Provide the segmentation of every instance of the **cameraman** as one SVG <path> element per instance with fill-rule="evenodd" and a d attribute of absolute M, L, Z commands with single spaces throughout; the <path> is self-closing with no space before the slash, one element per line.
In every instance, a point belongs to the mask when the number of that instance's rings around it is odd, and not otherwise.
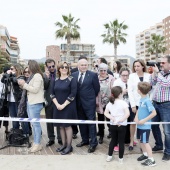
<path fill-rule="evenodd" d="M 0 81 L 0 112 L 0 117 L 9 117 L 9 111 L 7 105 L 7 100 L 6 96 L 7 97 L 5 93 L 5 84 Z M 9 125 L 8 121 L 3 121 L 3 125 L 5 128 L 5 132 L 7 136 L 8 133 L 8 125 Z M 4 67 L 3 72 L 4 73 L 0 74 L 0 79 L 1 81 L 1 79 L 3 75 L 4 74 L 8 71 L 6 70 L 9 70 L 9 67 Z M 0 128 L 1 126 L 2 120 L 1 122 L 0 120 Z"/>
<path fill-rule="evenodd" d="M 19 65 L 13 65 L 9 68 L 11 69 L 7 71 L 6 74 L 4 74 L 1 80 L 1 82 L 5 84 L 6 88 L 7 99 L 9 108 L 9 112 L 11 117 L 17 117 L 18 108 L 19 102 L 21 98 L 22 93 L 22 89 L 19 86 L 17 81 L 17 77 L 19 77 L 22 73 L 21 69 Z M 12 124 L 14 129 L 19 129 L 19 122 L 17 121 L 13 121 Z"/>
<path fill-rule="evenodd" d="M 154 122 L 170 122 L 170 56 L 166 56 L 162 58 L 161 57 L 160 67 L 161 65 L 161 70 L 160 72 L 158 68 L 155 63 L 155 67 L 153 67 L 153 72 L 151 76 L 150 81 L 151 85 L 154 86 L 155 84 L 155 88 L 153 92 L 153 104 L 156 110 L 157 114 L 152 120 Z M 162 161 L 166 161 L 170 160 L 170 124 L 164 124 L 163 126 L 163 130 L 165 137 L 165 147 L 164 154 L 162 160 Z M 152 130 L 155 141 L 155 145 L 153 149 L 152 150 L 154 151 L 163 150 L 163 146 L 162 137 L 160 129 L 159 124 L 155 124 L 157 125 L 152 125 Z"/>

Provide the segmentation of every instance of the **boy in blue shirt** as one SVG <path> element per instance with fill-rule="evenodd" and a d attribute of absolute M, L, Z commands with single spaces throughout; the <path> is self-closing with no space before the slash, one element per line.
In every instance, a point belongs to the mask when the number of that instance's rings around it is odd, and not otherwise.
<path fill-rule="evenodd" d="M 139 82 L 138 85 L 138 92 L 141 96 L 139 107 L 135 117 L 135 121 L 137 124 L 137 139 L 139 140 L 141 148 L 143 152 L 143 155 L 142 155 L 136 160 L 141 161 L 146 160 L 142 163 L 141 163 L 142 165 L 147 166 L 154 166 L 156 165 L 155 161 L 152 156 L 152 149 L 149 143 L 149 137 L 151 128 L 151 124 L 145 124 L 145 122 L 151 122 L 151 120 L 156 114 L 155 108 L 153 107 L 152 103 L 147 95 L 151 88 L 150 84 L 146 82 Z"/>

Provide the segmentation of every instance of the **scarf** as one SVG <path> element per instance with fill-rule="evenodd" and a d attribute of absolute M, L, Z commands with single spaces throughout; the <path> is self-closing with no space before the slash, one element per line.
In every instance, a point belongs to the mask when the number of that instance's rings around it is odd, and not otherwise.
<path fill-rule="evenodd" d="M 27 112 L 27 106 L 26 102 L 27 96 L 27 91 L 25 88 L 22 92 L 22 94 L 20 102 L 18 107 L 18 111 L 17 116 L 21 118 L 25 118 L 28 117 Z M 27 79 L 26 83 L 28 84 L 31 80 L 33 78 L 34 74 L 33 74 Z"/>

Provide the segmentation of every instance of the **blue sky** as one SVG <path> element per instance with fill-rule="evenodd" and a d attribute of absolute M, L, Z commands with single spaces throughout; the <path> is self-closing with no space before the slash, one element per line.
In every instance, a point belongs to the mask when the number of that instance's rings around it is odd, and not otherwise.
<path fill-rule="evenodd" d="M 65 40 L 55 39 L 55 30 L 57 29 L 54 24 L 54 23 L 58 21 L 62 22 L 62 18 L 61 15 L 67 15 L 70 13 L 76 18 L 80 18 L 79 24 L 81 28 L 80 32 L 81 36 L 81 43 L 88 43 L 95 44 L 95 53 L 100 56 L 105 55 L 113 55 L 114 50 L 112 45 L 104 44 L 102 42 L 101 34 L 105 33 L 103 24 L 104 24 L 117 18 L 120 21 L 124 21 L 130 27 L 126 32 L 128 35 L 127 40 L 127 44 L 118 46 L 118 55 L 129 55 L 135 57 L 135 35 L 139 33 L 153 25 L 162 21 L 166 17 L 170 15 L 170 9 L 169 11 L 170 4 L 170 0 L 83 0 L 28 0 L 1 0 L 0 4 L 1 8 L 0 13 L 0 24 L 6 26 L 9 32 L 9 34 L 18 37 L 21 52 L 20 56 L 23 58 L 40 58 L 45 57 L 45 49 L 47 45 L 59 45 L 65 42 Z"/>

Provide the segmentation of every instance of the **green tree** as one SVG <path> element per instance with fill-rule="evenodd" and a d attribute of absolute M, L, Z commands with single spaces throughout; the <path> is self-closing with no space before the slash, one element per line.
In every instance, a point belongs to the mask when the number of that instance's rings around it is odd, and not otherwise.
<path fill-rule="evenodd" d="M 3 71 L 4 66 L 8 66 L 10 64 L 7 58 L 2 54 L 1 49 L 0 47 L 0 73 L 4 72 Z"/>
<path fill-rule="evenodd" d="M 55 34 L 56 38 L 61 38 L 61 39 L 65 38 L 67 42 L 67 57 L 66 55 L 67 59 L 65 59 L 69 62 L 70 61 L 69 56 L 70 58 L 70 47 L 71 41 L 72 39 L 76 39 L 80 38 L 80 34 L 78 30 L 81 28 L 77 25 L 77 22 L 81 19 L 78 19 L 74 20 L 74 18 L 70 13 L 68 16 L 62 15 L 63 21 L 63 23 L 59 22 L 56 22 L 55 25 L 60 29 L 56 30 Z"/>
<path fill-rule="evenodd" d="M 42 72 L 45 72 L 45 67 L 44 63 L 39 63 L 39 66 Z"/>
<path fill-rule="evenodd" d="M 126 39 L 124 38 L 128 35 L 122 31 L 126 30 L 129 27 L 123 23 L 125 22 L 123 22 L 119 23 L 118 19 L 117 19 L 113 21 L 111 21 L 108 23 L 104 24 L 105 29 L 105 33 L 101 35 L 103 38 L 103 43 L 106 43 L 113 44 L 114 48 L 115 61 L 117 58 L 117 47 L 120 43 L 124 43 L 124 44 L 126 43 Z"/>
<path fill-rule="evenodd" d="M 165 38 L 165 37 L 160 35 L 152 34 L 151 36 L 151 40 L 147 42 L 148 47 L 149 45 L 147 52 L 151 54 L 155 54 L 156 56 L 156 61 L 158 61 L 158 54 L 161 53 L 165 53 L 166 49 L 167 50 L 165 46 L 166 43 Z"/>

